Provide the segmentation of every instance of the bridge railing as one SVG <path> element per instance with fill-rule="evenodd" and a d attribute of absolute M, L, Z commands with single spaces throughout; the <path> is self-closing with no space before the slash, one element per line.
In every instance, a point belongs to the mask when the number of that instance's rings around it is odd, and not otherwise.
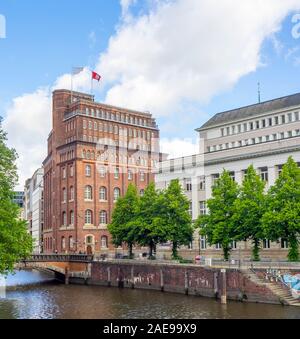
<path fill-rule="evenodd" d="M 69 261 L 74 262 L 90 262 L 94 260 L 94 256 L 92 255 L 78 254 L 37 254 L 29 257 L 25 260 L 23 261 L 30 262 L 65 262 Z"/>

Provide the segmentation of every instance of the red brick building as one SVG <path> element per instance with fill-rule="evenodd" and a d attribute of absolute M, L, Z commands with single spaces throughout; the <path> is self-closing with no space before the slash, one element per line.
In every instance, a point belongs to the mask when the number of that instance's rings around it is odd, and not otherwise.
<path fill-rule="evenodd" d="M 48 139 L 48 155 L 44 162 L 44 212 L 43 249 L 44 253 L 85 253 L 101 253 L 113 248 L 107 226 L 111 219 L 113 208 L 118 197 L 126 193 L 127 188 L 130 183 L 135 184 L 141 194 L 148 184 L 154 180 L 153 170 L 160 159 L 159 146 L 159 131 L 155 121 L 150 114 L 110 106 L 94 102 L 94 97 L 90 95 L 66 90 L 58 90 L 53 93 L 53 128 Z"/>

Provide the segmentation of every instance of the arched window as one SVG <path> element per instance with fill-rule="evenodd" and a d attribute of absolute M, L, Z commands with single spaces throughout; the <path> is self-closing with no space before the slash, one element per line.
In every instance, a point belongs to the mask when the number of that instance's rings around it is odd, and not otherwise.
<path fill-rule="evenodd" d="M 107 212 L 105 211 L 101 211 L 100 214 L 100 224 L 102 224 L 106 225 L 107 223 Z"/>
<path fill-rule="evenodd" d="M 108 248 L 108 237 L 106 236 L 102 236 L 101 239 L 101 248 Z"/>
<path fill-rule="evenodd" d="M 66 188 L 63 188 L 62 196 L 63 194 L 62 198 L 62 202 L 65 203 L 67 200 L 67 192 Z"/>
<path fill-rule="evenodd" d="M 115 168 L 114 173 L 114 177 L 115 179 L 119 179 L 120 172 L 119 168 Z"/>
<path fill-rule="evenodd" d="M 92 200 L 93 196 L 92 198 L 92 187 L 90 186 L 86 186 L 85 189 L 85 193 L 84 197 L 85 195 L 85 200 Z"/>
<path fill-rule="evenodd" d="M 65 250 L 66 248 L 66 244 L 65 237 L 62 237 L 61 240 L 61 246 L 62 250 Z"/>
<path fill-rule="evenodd" d="M 64 212 L 62 214 L 62 224 L 63 226 L 67 226 L 67 214 L 68 213 Z"/>
<path fill-rule="evenodd" d="M 73 249 L 74 245 L 73 237 L 71 235 L 69 238 L 69 249 Z"/>
<path fill-rule="evenodd" d="M 70 188 L 70 201 L 73 201 L 74 199 L 74 188 L 72 185 Z"/>
<path fill-rule="evenodd" d="M 117 201 L 119 199 L 120 195 L 121 195 L 120 190 L 119 188 L 115 188 L 114 191 L 114 201 Z"/>
<path fill-rule="evenodd" d="M 92 235 L 88 235 L 90 236 L 86 236 L 86 244 L 89 245 L 93 245 L 94 243 L 94 236 Z"/>
<path fill-rule="evenodd" d="M 85 173 L 86 177 L 91 177 L 91 166 L 90 165 L 86 165 L 85 169 Z"/>
<path fill-rule="evenodd" d="M 99 196 L 100 200 L 102 200 L 106 201 L 107 199 L 107 191 L 106 187 L 101 187 L 100 189 Z"/>
<path fill-rule="evenodd" d="M 72 211 L 70 211 L 70 225 L 74 225 L 74 212 Z"/>
<path fill-rule="evenodd" d="M 85 224 L 90 225 L 93 223 L 93 217 L 92 212 L 91 210 L 87 210 L 85 213 Z"/>

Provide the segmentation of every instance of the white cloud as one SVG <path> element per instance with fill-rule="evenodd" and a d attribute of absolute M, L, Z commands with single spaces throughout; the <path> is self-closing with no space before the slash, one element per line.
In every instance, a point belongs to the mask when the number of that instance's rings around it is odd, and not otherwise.
<path fill-rule="evenodd" d="M 199 152 L 199 145 L 198 141 L 194 141 L 191 139 L 180 139 L 176 138 L 172 139 L 162 138 L 161 141 L 161 151 L 166 154 L 168 154 L 169 159 L 182 157 L 192 155 L 198 154 Z"/>
<path fill-rule="evenodd" d="M 19 157 L 17 163 L 19 170 L 19 188 L 22 189 L 27 178 L 31 177 L 36 169 L 41 166 L 42 162 L 46 156 L 47 148 L 47 137 L 51 129 L 51 101 L 48 88 L 42 88 L 33 93 L 25 94 L 19 97 L 15 98 L 6 113 L 6 118 L 4 119 L 3 126 L 4 130 L 8 132 L 8 137 L 9 145 L 17 150 Z"/>
<path fill-rule="evenodd" d="M 233 86 L 243 76 L 256 70 L 260 65 L 260 52 L 262 44 L 266 38 L 273 36 L 280 28 L 280 24 L 290 11 L 300 7 L 299 0 L 246 0 L 242 1 L 236 0 L 182 0 L 164 1 L 156 1 L 155 9 L 143 15 L 125 22 L 119 28 L 116 34 L 110 40 L 106 53 L 102 54 L 99 61 L 98 70 L 103 73 L 104 78 L 111 86 L 107 93 L 106 99 L 108 103 L 144 110 L 150 110 L 157 115 L 169 114 L 176 109 L 181 101 L 186 100 L 201 102 L 206 102 L 215 95 Z M 128 11 L 128 4 L 132 1 L 122 1 L 124 10 Z"/>

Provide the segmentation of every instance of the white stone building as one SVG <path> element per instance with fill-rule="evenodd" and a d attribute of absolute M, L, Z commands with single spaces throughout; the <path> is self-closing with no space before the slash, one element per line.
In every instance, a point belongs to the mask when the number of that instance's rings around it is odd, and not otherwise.
<path fill-rule="evenodd" d="M 191 202 L 191 213 L 194 220 L 201 214 L 206 213 L 206 201 L 211 197 L 213 181 L 222 173 L 223 169 L 229 170 L 236 181 L 241 184 L 246 170 L 252 163 L 269 187 L 274 184 L 281 170 L 283 164 L 285 164 L 289 156 L 293 156 L 294 160 L 300 164 L 300 93 L 297 94 L 253 105 L 217 114 L 200 128 L 196 130 L 199 134 L 200 140 L 200 154 L 193 156 L 165 161 L 161 163 L 155 178 L 157 188 L 165 188 L 171 180 L 176 178 L 180 179 L 187 196 Z M 286 243 L 283 239 L 280 243 L 272 243 L 264 240 L 263 245 L 262 257 L 270 259 L 280 257 L 285 258 L 287 254 Z M 209 247 L 204 238 L 200 239 L 196 233 L 193 245 L 194 252 L 204 256 L 222 256 L 222 250 L 217 246 Z M 233 243 L 232 257 L 241 256 L 241 252 L 246 258 L 251 256 L 251 244 L 246 243 L 238 244 Z"/>
<path fill-rule="evenodd" d="M 34 253 L 38 254 L 42 252 L 43 242 L 42 236 L 43 224 L 43 179 L 44 171 L 41 167 L 33 174 L 32 178 L 27 180 L 25 186 L 25 199 L 24 197 L 25 218 L 28 222 L 28 229 L 30 233 L 34 240 Z"/>

